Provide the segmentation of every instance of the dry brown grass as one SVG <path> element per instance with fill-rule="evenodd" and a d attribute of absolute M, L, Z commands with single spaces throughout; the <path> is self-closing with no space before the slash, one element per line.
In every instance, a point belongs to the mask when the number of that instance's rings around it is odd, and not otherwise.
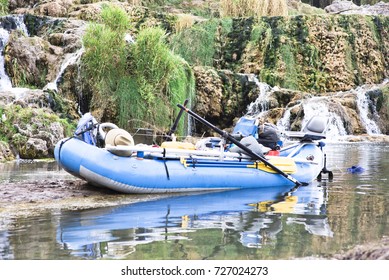
<path fill-rule="evenodd" d="M 286 0 L 274 0 L 270 1 L 266 1 L 269 2 L 267 13 L 266 15 L 269 16 L 284 16 L 288 15 L 288 11 L 287 2 Z"/>
<path fill-rule="evenodd" d="M 288 13 L 287 4 L 287 0 L 220 0 L 220 12 L 221 16 L 226 17 L 248 17 L 252 16 L 256 17 L 267 16 L 286 16 Z"/>
<path fill-rule="evenodd" d="M 187 28 L 189 28 L 193 26 L 195 19 L 194 21 L 194 16 L 189 14 L 179 14 L 178 17 L 177 22 L 176 20 L 175 26 L 176 32 L 179 32 Z"/>

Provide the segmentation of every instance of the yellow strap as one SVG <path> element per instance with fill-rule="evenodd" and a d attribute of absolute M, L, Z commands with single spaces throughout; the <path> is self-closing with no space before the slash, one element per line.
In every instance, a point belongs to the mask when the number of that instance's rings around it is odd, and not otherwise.
<path fill-rule="evenodd" d="M 282 157 L 269 157 L 268 161 L 282 171 L 289 174 L 293 174 L 293 173 L 297 172 L 297 167 L 294 160 L 292 158 Z M 255 164 L 247 165 L 248 168 L 254 168 L 265 171 L 271 173 L 277 173 L 276 171 L 269 166 L 266 166 L 266 164 L 262 162 L 256 162 Z"/>
<path fill-rule="evenodd" d="M 186 158 L 182 157 L 180 159 L 180 163 L 184 165 L 185 168 L 189 167 L 188 166 Z"/>

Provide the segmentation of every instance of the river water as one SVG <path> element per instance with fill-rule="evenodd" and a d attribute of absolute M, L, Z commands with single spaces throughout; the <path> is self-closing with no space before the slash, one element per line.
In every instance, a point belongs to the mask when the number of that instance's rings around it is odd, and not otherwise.
<path fill-rule="evenodd" d="M 293 190 L 282 188 L 219 192 L 177 196 L 114 207 L 72 211 L 68 210 L 48 211 L 33 217 L 20 217 L 0 222 L 0 259 L 171 259 L 264 259 L 325 258 L 348 250 L 359 244 L 378 243 L 389 234 L 389 144 L 365 143 L 338 143 L 326 145 L 328 168 L 334 172 L 333 182 L 325 179 Z M 1 181 L 9 180 L 15 181 L 32 176 L 37 179 L 66 176 L 55 164 L 40 163 L 40 165 L 24 164 L 1 171 Z M 358 165 L 364 169 L 362 173 L 348 173 L 347 168 Z"/>

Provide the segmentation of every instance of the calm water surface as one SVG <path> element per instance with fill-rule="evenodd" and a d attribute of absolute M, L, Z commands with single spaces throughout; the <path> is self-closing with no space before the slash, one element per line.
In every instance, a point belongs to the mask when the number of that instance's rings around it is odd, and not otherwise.
<path fill-rule="evenodd" d="M 343 144 L 328 144 L 326 147 L 328 166 L 334 173 L 334 180 L 330 182 L 326 180 L 292 190 L 284 188 L 235 191 L 186 195 L 122 206 L 79 211 L 51 211 L 32 218 L 0 219 L 0 259 L 285 259 L 307 257 L 326 257 L 349 249 L 359 244 L 373 242 L 378 243 L 384 237 L 389 236 L 389 145 L 360 143 L 356 144 Z M 26 177 L 34 177 L 67 176 L 54 165 L 48 165 L 44 168 L 10 169 L 8 178 L 5 171 L 1 171 L 1 180 L 21 180 Z M 347 168 L 358 165 L 364 168 L 364 172 L 357 174 L 347 174 Z"/>

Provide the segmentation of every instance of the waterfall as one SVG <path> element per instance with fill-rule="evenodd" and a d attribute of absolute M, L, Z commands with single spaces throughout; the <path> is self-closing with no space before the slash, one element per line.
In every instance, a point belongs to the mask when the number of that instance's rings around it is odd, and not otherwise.
<path fill-rule="evenodd" d="M 324 116 L 328 118 L 329 122 L 327 130 L 326 135 L 328 139 L 337 140 L 339 136 L 346 136 L 347 134 L 346 130 L 343 123 L 341 116 L 334 112 L 330 110 L 328 101 L 328 97 L 313 97 L 307 100 L 304 100 L 303 104 L 304 114 L 304 118 L 302 122 L 302 127 L 304 127 L 307 122 L 314 116 L 317 115 Z"/>
<path fill-rule="evenodd" d="M 304 99 L 294 103 L 291 107 L 287 107 L 282 116 L 277 122 L 278 128 L 282 131 L 287 131 L 291 129 L 291 111 L 294 109 L 302 110 L 304 117 L 301 121 L 301 127 L 305 126 L 309 119 L 316 115 L 326 116 L 329 121 L 326 134 L 328 140 L 339 140 L 348 135 L 349 126 L 349 117 L 347 109 L 340 100 L 346 96 L 350 99 L 350 95 L 354 96 L 358 110 L 359 120 L 366 129 L 368 135 L 382 134 L 376 122 L 379 116 L 376 110 L 376 105 L 369 97 L 380 94 L 379 87 L 366 85 L 347 92 L 340 92 L 326 96 L 314 97 L 304 97 Z M 255 82 L 258 88 L 259 92 L 257 99 L 248 106 L 246 115 L 250 117 L 261 118 L 265 117 L 269 110 L 274 108 L 270 108 L 269 100 L 274 91 L 269 85 L 259 82 L 253 74 L 251 80 Z M 389 83 L 386 79 L 383 84 Z"/>
<path fill-rule="evenodd" d="M 10 79 L 5 70 L 4 58 L 3 54 L 5 46 L 8 42 L 11 30 L 19 30 L 28 36 L 28 31 L 26 26 L 24 23 L 24 15 L 14 15 L 12 16 L 8 16 L 0 17 L 0 91 L 13 91 L 12 84 Z M 22 89 L 15 92 L 16 95 L 20 95 Z M 18 98 L 18 96 L 15 97 Z"/>
<path fill-rule="evenodd" d="M 269 110 L 269 106 L 268 99 L 272 91 L 272 88 L 267 84 L 259 81 L 256 76 L 250 74 L 249 79 L 253 80 L 257 86 L 259 90 L 259 94 L 256 100 L 249 105 L 247 110 L 247 114 L 248 116 L 252 116 L 261 117 L 263 113 L 267 112 Z"/>
<path fill-rule="evenodd" d="M 301 104 L 294 105 L 293 107 L 286 109 L 282 117 L 277 121 L 277 127 L 282 131 L 286 131 L 290 130 L 290 115 L 291 115 L 290 111 L 294 108 L 298 106 L 303 106 L 304 113 L 304 117 L 302 121 L 302 127 L 314 116 L 318 115 L 327 117 L 329 121 L 327 129 L 326 135 L 328 139 L 337 140 L 341 137 L 347 135 L 342 119 L 337 113 L 331 111 L 329 108 L 328 97 L 313 97 L 308 99 L 303 100 Z"/>
<path fill-rule="evenodd" d="M 376 134 L 381 134 L 381 132 L 378 126 L 374 120 L 378 118 L 378 114 L 372 101 L 369 98 L 367 93 L 367 89 L 363 86 L 361 86 L 352 91 L 357 95 L 357 102 L 359 113 L 360 118 L 362 123 L 366 129 L 367 133 L 367 134 L 371 135 Z M 368 116 L 371 115 L 371 117 Z"/>
<path fill-rule="evenodd" d="M 290 115 L 291 115 L 290 111 L 296 106 L 299 106 L 297 105 L 296 105 L 291 108 L 288 108 L 284 113 L 282 117 L 282 118 L 279 119 L 277 123 L 277 127 L 282 131 L 286 131 L 290 130 Z"/>
<path fill-rule="evenodd" d="M 313 97 L 308 99 L 303 100 L 302 104 L 304 112 L 304 118 L 302 121 L 302 128 L 307 123 L 310 118 L 316 115 L 321 115 L 329 118 L 329 124 L 327 132 L 327 137 L 331 139 L 347 135 L 347 133 L 340 116 L 334 112 L 331 112 L 328 107 L 328 97 Z M 273 91 L 272 87 L 265 83 L 259 81 L 254 75 L 253 80 L 256 84 L 259 90 L 259 94 L 256 100 L 249 105 L 246 114 L 248 116 L 259 118 L 268 112 L 269 108 L 269 104 L 268 100 Z M 302 105 L 298 104 L 286 109 L 282 117 L 278 120 L 277 125 L 281 131 L 285 131 L 290 130 L 290 112 L 294 107 Z"/>
<path fill-rule="evenodd" d="M 12 84 L 10 79 L 6 73 L 5 69 L 4 58 L 3 54 L 4 48 L 8 41 L 9 37 L 9 32 L 3 28 L 0 28 L 0 91 L 8 90 L 12 88 Z"/>
<path fill-rule="evenodd" d="M 84 47 L 81 48 L 75 52 L 67 55 L 61 65 L 60 70 L 56 77 L 54 81 L 47 84 L 44 88 L 44 90 L 46 89 L 56 91 L 58 91 L 57 85 L 65 71 L 70 65 L 74 65 L 79 63 L 81 57 L 84 52 Z"/>

